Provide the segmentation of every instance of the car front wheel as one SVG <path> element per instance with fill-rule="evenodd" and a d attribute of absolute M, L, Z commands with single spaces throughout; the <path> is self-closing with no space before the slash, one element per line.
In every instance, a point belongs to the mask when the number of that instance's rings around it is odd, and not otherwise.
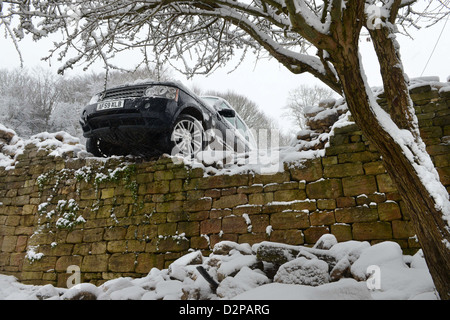
<path fill-rule="evenodd" d="M 114 155 L 121 155 L 124 153 L 123 152 L 120 147 L 112 145 L 100 139 L 94 138 L 88 138 L 86 141 L 86 150 L 92 154 L 96 157 L 108 157 Z"/>
<path fill-rule="evenodd" d="M 181 115 L 176 121 L 171 134 L 172 149 L 171 154 L 174 155 L 180 155 L 183 157 L 194 158 L 198 152 L 202 151 L 204 147 L 204 130 L 201 122 L 192 116 L 188 115 Z"/>

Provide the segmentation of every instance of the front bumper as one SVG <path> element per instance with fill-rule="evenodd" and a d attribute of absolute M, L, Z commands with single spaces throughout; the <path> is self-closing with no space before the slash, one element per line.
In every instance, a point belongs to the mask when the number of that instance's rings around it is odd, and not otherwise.
<path fill-rule="evenodd" d="M 114 145 L 130 147 L 148 147 L 167 144 L 172 124 L 172 118 L 170 110 L 170 106 L 171 102 L 165 99 L 145 98 L 138 98 L 134 99 L 125 99 L 123 108 L 117 109 L 97 110 L 97 104 L 87 106 L 83 112 L 80 122 L 83 130 L 84 137 L 89 138 L 97 138 Z"/>

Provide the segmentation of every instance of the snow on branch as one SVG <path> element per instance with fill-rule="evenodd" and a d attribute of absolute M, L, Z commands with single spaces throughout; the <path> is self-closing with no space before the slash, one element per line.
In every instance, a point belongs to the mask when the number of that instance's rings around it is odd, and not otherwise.
<path fill-rule="evenodd" d="M 143 60 L 153 59 L 148 56 L 151 52 L 154 60 L 165 62 L 182 61 L 182 71 L 188 75 L 211 72 L 216 68 L 226 65 L 232 57 L 243 52 L 250 48 L 257 52 L 266 51 L 294 73 L 310 72 L 338 90 L 338 81 L 331 65 L 307 52 L 312 43 L 299 33 L 291 22 L 303 16 L 304 28 L 315 34 L 326 33 L 330 21 L 329 14 L 323 23 L 319 17 L 326 8 L 314 5 L 314 1 L 286 0 L 217 0 L 190 1 L 186 0 L 156 0 L 140 1 L 128 0 L 104 1 L 58 0 L 29 2 L 5 1 L 3 11 L 7 10 L 15 27 L 13 31 L 21 38 L 30 33 L 36 41 L 53 33 L 59 37 L 50 53 L 45 60 L 55 57 L 62 62 L 60 72 L 77 65 L 84 65 L 88 68 L 95 60 L 102 60 L 107 68 L 113 67 L 111 60 L 118 54 L 130 49 L 141 49 L 143 53 Z M 293 11 L 289 11 L 289 2 L 297 8 Z"/>

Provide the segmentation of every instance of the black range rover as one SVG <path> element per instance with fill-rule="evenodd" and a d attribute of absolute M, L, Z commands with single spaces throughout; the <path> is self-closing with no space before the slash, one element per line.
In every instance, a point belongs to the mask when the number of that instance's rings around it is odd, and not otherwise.
<path fill-rule="evenodd" d="M 231 150 L 235 152 L 245 152 L 254 148 L 254 139 L 248 127 L 227 101 L 217 97 L 199 97 L 180 84 L 173 82 L 148 82 L 139 84 L 127 85 L 108 89 L 94 96 L 82 112 L 80 123 L 83 129 L 83 135 L 87 138 L 86 145 L 87 151 L 96 156 L 124 155 L 155 156 L 165 153 L 193 157 L 208 146 L 215 146 L 215 149 Z"/>

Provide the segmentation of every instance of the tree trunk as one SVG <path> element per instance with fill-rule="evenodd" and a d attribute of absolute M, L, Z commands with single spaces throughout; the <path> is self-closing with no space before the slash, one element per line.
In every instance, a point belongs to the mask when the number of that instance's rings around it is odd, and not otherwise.
<path fill-rule="evenodd" d="M 378 120 L 371 105 L 368 89 L 362 71 L 358 53 L 352 48 L 346 47 L 332 54 L 335 66 L 342 84 L 348 107 L 357 124 L 368 139 L 375 146 L 382 156 L 385 167 L 397 187 L 399 193 L 410 213 L 414 228 L 422 248 L 429 270 L 441 299 L 450 299 L 450 251 L 443 240 L 450 241 L 450 235 L 443 217 L 442 212 L 437 210 L 434 199 L 416 172 L 412 163 L 404 153 L 400 144 L 386 131 Z M 400 91 L 395 93 L 400 96 L 405 94 L 408 96 L 399 98 L 399 101 L 409 100 L 408 91 Z M 414 127 L 404 121 L 398 121 L 409 128 Z"/>

